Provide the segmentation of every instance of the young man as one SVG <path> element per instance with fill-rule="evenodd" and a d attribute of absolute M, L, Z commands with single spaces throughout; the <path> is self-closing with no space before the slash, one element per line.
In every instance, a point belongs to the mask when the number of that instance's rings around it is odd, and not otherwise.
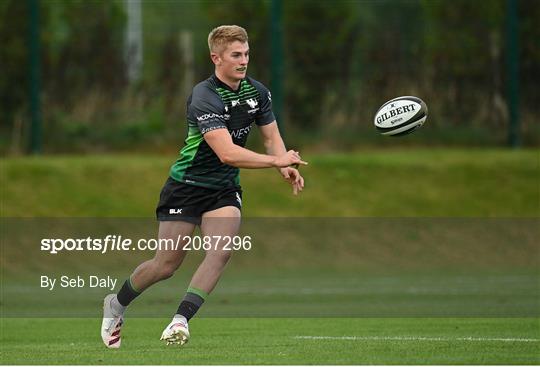
<path fill-rule="evenodd" d="M 304 188 L 304 180 L 295 166 L 305 163 L 296 151 L 286 150 L 278 129 L 271 107 L 271 94 L 265 86 L 246 75 L 249 58 L 248 36 L 245 30 L 238 26 L 220 26 L 211 31 L 208 38 L 211 59 L 215 66 L 215 73 L 211 77 L 195 86 L 187 102 L 188 134 L 179 158 L 171 167 L 170 176 L 163 187 L 156 212 L 159 222 L 159 239 L 174 239 L 190 237 L 198 224 L 203 236 L 237 236 L 240 226 L 242 190 L 239 185 L 239 168 L 278 168 L 282 176 L 292 185 L 293 193 L 298 194 Z M 104 314 L 101 332 L 103 341 L 108 348 L 119 348 L 121 343 L 120 333 L 125 309 L 142 292 L 156 282 L 171 277 L 182 262 L 186 254 L 183 250 L 158 249 L 154 258 L 139 265 L 125 282 L 118 294 L 107 295 L 104 301 Z M 189 338 L 188 322 L 195 314 L 217 283 L 232 253 L 223 248 L 224 244 L 214 242 L 196 271 L 172 321 L 164 330 L 161 337 L 167 344 L 185 344 Z M 267 154 L 259 154 L 244 148 L 253 121 L 258 126 L 262 135 Z"/>

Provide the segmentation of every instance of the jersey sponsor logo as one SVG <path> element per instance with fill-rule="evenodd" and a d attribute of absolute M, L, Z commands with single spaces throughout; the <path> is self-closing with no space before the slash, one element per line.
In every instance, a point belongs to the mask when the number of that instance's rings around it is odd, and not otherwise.
<path fill-rule="evenodd" d="M 178 209 L 169 209 L 169 214 L 182 214 L 182 209 L 180 208 L 176 208 Z"/>
<path fill-rule="evenodd" d="M 240 196 L 238 192 L 236 192 L 236 198 L 238 202 L 240 205 L 241 207 L 242 205 L 242 201 Z"/>
<path fill-rule="evenodd" d="M 240 139 L 249 134 L 251 127 L 251 125 L 248 126 L 240 129 L 232 130 L 231 129 L 230 133 L 233 138 Z"/>
<path fill-rule="evenodd" d="M 208 113 L 200 116 L 196 116 L 197 120 L 200 122 L 204 122 L 211 119 L 217 118 L 225 120 L 227 120 L 231 117 L 230 116 L 229 114 L 222 114 L 224 115 L 213 113 Z"/>
<path fill-rule="evenodd" d="M 240 100 L 232 100 L 231 103 L 232 107 L 235 107 L 240 104 Z"/>

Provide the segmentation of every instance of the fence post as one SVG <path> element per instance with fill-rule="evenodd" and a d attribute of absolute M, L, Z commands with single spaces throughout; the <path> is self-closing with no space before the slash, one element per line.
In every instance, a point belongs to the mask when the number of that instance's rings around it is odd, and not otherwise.
<path fill-rule="evenodd" d="M 273 110 L 276 116 L 282 136 L 284 134 L 283 107 L 283 89 L 282 85 L 283 79 L 283 43 L 282 0 L 272 0 L 271 3 L 271 86 Z"/>
<path fill-rule="evenodd" d="M 518 25 L 517 4 L 517 0 L 507 0 L 507 17 L 506 21 L 507 57 L 507 100 L 509 115 L 509 126 L 508 137 L 509 145 L 514 148 L 521 146 L 521 137 L 519 115 L 519 46 Z"/>
<path fill-rule="evenodd" d="M 30 76 L 29 80 L 30 104 L 30 118 L 31 122 L 30 129 L 30 152 L 33 154 L 40 154 L 42 151 L 42 121 L 40 101 L 41 85 L 41 72 L 40 68 L 41 64 L 40 49 L 39 0 L 28 0 L 28 4 L 30 13 L 29 22 L 29 72 Z"/>

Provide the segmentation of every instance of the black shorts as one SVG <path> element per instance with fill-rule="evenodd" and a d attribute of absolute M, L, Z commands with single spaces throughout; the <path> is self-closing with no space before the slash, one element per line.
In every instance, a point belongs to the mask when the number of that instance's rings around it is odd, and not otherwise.
<path fill-rule="evenodd" d="M 183 183 L 177 181 L 169 177 L 165 183 L 160 195 L 160 199 L 156 211 L 156 216 L 159 221 L 184 221 L 196 224 L 200 224 L 203 213 L 227 206 L 234 206 L 241 210 L 242 191 L 240 186 L 236 186 L 215 190 Z"/>

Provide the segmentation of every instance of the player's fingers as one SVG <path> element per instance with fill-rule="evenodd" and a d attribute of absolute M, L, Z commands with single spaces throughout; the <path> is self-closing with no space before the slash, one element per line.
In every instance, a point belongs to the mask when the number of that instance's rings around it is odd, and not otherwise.
<path fill-rule="evenodd" d="M 289 177 L 294 180 L 294 178 L 295 180 L 298 172 L 297 170 L 293 168 L 289 168 Z"/>
<path fill-rule="evenodd" d="M 292 156 L 296 158 L 301 159 L 301 155 L 300 155 L 299 151 L 298 151 L 290 150 L 292 151 L 288 151 L 292 154 Z"/>

